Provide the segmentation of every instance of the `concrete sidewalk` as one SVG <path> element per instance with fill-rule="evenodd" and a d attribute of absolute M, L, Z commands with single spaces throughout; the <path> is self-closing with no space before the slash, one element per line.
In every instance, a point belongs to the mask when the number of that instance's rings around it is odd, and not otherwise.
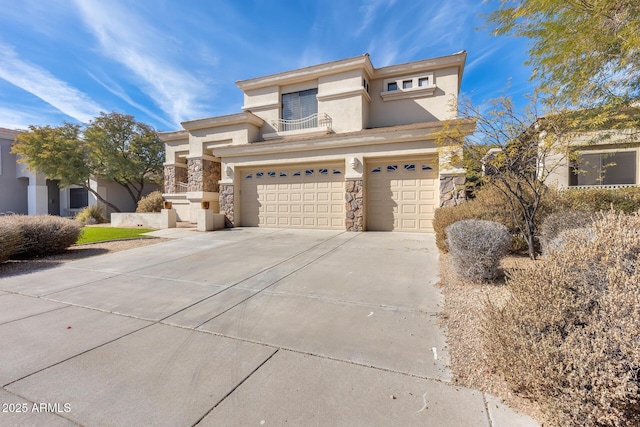
<path fill-rule="evenodd" d="M 163 230 L 152 233 L 175 240 L 69 263 L 43 271 L 0 278 L 0 403 L 8 409 L 0 414 L 0 425 L 156 425 L 160 426 L 223 425 L 274 425 L 535 426 L 536 422 L 507 408 L 496 399 L 480 392 L 451 385 L 446 339 L 436 320 L 442 301 L 437 288 L 438 252 L 432 235 L 397 233 L 350 233 L 320 230 L 251 229 L 199 233 L 188 229 Z"/>

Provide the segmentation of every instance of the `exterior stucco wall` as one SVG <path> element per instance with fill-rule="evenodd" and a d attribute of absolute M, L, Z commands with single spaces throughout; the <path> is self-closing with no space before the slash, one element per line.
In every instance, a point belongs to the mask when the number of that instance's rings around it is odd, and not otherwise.
<path fill-rule="evenodd" d="M 554 154 L 546 157 L 545 162 L 547 169 L 551 170 L 545 180 L 546 185 L 553 185 L 562 188 L 569 187 L 571 172 L 568 161 L 564 155 Z M 627 145 L 603 144 L 595 144 L 581 150 L 581 153 L 605 153 L 626 152 L 631 151 L 636 153 L 636 185 L 640 184 L 640 147 L 631 147 Z"/>
<path fill-rule="evenodd" d="M 28 200 L 27 196 L 28 192 L 28 178 L 18 178 L 20 170 L 25 167 L 17 162 L 17 156 L 10 153 L 13 135 L 4 134 L 0 132 L 0 212 L 12 212 L 22 214 L 28 214 Z"/>
<path fill-rule="evenodd" d="M 434 71 L 436 89 L 434 95 L 416 98 L 383 100 L 380 94 L 384 91 L 384 80 L 395 77 L 417 75 L 422 74 L 420 70 L 410 73 L 403 72 L 395 76 L 386 75 L 382 78 L 378 78 L 370 82 L 371 100 L 372 98 L 369 121 L 370 127 L 380 127 L 434 121 L 453 119 L 457 114 L 451 102 L 458 97 L 458 70 L 454 67 Z"/>

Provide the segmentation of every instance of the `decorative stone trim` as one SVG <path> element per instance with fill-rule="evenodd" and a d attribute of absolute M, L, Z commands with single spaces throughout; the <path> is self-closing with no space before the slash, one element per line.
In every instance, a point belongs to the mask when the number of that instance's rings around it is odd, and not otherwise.
<path fill-rule="evenodd" d="M 440 192 L 440 207 L 457 206 L 466 201 L 466 196 L 465 185 L 466 177 L 463 175 L 445 175 L 440 177 L 439 194 Z"/>
<path fill-rule="evenodd" d="M 345 222 L 345 227 L 347 231 L 359 232 L 364 231 L 364 227 L 363 216 L 364 212 L 363 193 L 363 180 L 358 179 L 356 180 L 347 180 L 345 184 L 345 211 L 346 215 Z"/>
<path fill-rule="evenodd" d="M 220 163 L 205 159 L 187 159 L 188 179 L 188 192 L 197 192 L 201 191 L 208 192 L 219 192 L 219 186 L 218 182 L 221 178 L 221 168 Z"/>
<path fill-rule="evenodd" d="M 219 187 L 220 194 L 219 195 L 219 212 L 225 215 L 225 227 L 229 228 L 233 228 L 235 226 L 234 215 L 234 185 L 230 184 L 220 184 Z"/>

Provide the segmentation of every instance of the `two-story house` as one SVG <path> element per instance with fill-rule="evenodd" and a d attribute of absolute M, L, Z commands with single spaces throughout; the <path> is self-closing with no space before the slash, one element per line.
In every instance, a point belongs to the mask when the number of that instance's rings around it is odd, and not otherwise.
<path fill-rule="evenodd" d="M 464 171 L 451 165 L 438 142 L 438 136 L 450 129 L 463 134 L 473 132 L 474 123 L 456 118 L 455 102 L 458 95 L 467 52 L 460 52 L 452 55 L 374 69 L 368 54 L 346 59 L 236 82 L 245 95 L 241 113 L 182 122 L 182 130 L 159 134 L 166 145 L 165 182 L 165 199 L 172 202 L 180 220 L 194 222 L 202 202 L 208 202 L 209 208 L 226 216 L 227 226 L 252 226 L 341 229 L 352 231 L 374 230 L 431 232 L 434 209 L 440 206 L 458 203 L 464 193 L 458 186 L 464 183 Z"/>

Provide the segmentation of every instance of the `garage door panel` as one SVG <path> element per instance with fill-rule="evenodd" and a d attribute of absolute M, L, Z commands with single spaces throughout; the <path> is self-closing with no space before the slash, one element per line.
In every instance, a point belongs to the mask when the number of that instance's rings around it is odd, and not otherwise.
<path fill-rule="evenodd" d="M 339 166 L 310 166 L 300 168 L 274 167 L 246 170 L 242 174 L 240 201 L 240 225 L 248 226 L 330 228 L 344 229 L 345 208 L 344 193 L 344 169 Z"/>
<path fill-rule="evenodd" d="M 435 168 L 436 160 L 427 158 L 413 161 L 403 161 L 392 159 L 366 164 L 366 181 L 365 188 L 367 192 L 366 202 L 367 230 L 395 231 L 418 231 L 429 232 L 433 231 L 432 221 L 436 200 L 436 193 L 438 182 Z"/>

